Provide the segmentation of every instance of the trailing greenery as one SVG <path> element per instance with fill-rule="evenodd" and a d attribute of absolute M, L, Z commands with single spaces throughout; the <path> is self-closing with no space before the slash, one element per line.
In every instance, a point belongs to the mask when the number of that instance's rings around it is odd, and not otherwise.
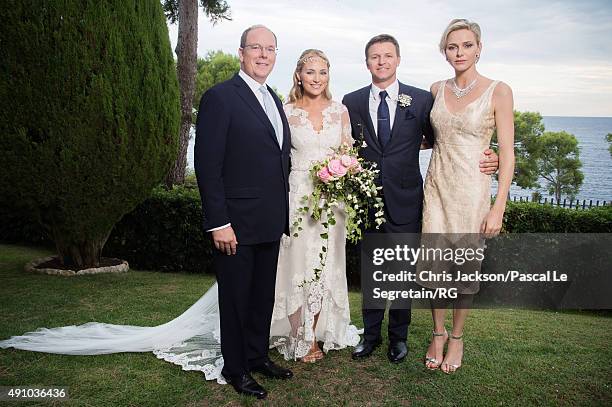
<path fill-rule="evenodd" d="M 427 309 L 414 309 L 408 337 L 409 354 L 403 364 L 390 364 L 386 356 L 386 344 L 382 344 L 368 360 L 355 361 L 350 358 L 351 348 L 328 352 L 321 361 L 311 364 L 283 360 L 274 349 L 269 355 L 274 361 L 293 370 L 294 377 L 287 381 L 268 379 L 260 375 L 254 376 L 269 392 L 269 406 L 365 406 L 369 405 L 464 406 L 586 406 L 611 404 L 610 380 L 612 369 L 608 361 L 612 356 L 609 333 L 612 329 L 612 317 L 593 313 L 534 311 L 513 309 L 473 310 L 467 318 L 463 366 L 454 376 L 425 370 L 422 361 L 432 334 L 431 312 Z M 95 321 L 118 324 L 153 326 L 167 322 L 186 310 L 213 284 L 213 277 L 202 275 L 132 271 L 116 275 L 96 275 L 77 278 L 61 278 L 23 273 L 22 264 L 32 258 L 47 255 L 49 251 L 0 244 L 0 340 L 42 327 L 54 327 Z M 39 405 L 115 407 L 120 406 L 207 406 L 268 405 L 237 395 L 231 387 L 204 381 L 201 372 L 187 371 L 157 358 L 149 352 L 86 356 L 68 356 L 6 349 L 0 351 L 0 386 L 69 386 L 70 400 L 59 403 L 31 403 Z M 349 292 L 351 322 L 361 328 L 361 293 Z M 381 330 L 386 343 L 386 320 Z M 445 327 L 452 326 L 449 318 Z"/>
<path fill-rule="evenodd" d="M 19 208 L 42 225 L 45 231 L 53 240 L 62 261 L 68 265 L 95 266 L 113 225 L 146 198 L 167 172 L 176 155 L 179 112 L 178 86 L 165 18 L 159 0 L 106 0 L 85 2 L 78 0 L 25 0 L 6 3 L 0 16 L 0 141 L 0 206 Z"/>

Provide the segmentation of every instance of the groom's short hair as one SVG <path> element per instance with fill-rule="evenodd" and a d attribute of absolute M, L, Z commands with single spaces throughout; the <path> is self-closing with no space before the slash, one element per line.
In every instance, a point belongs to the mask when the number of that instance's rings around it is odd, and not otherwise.
<path fill-rule="evenodd" d="M 398 41 L 392 36 L 388 34 L 380 34 L 370 39 L 366 45 L 365 50 L 365 56 L 367 61 L 368 55 L 368 51 L 370 47 L 374 44 L 378 43 L 389 42 L 393 44 L 395 46 L 397 55 L 399 58 L 400 54 L 400 49 Z"/>

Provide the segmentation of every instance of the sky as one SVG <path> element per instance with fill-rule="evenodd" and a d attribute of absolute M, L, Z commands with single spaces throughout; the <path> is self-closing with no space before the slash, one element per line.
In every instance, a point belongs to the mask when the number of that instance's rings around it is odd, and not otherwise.
<path fill-rule="evenodd" d="M 286 95 L 291 87 L 291 77 L 300 54 L 307 48 L 322 49 L 330 59 L 330 85 L 334 99 L 341 100 L 343 95 L 370 83 L 370 76 L 365 65 L 364 46 L 372 36 L 382 33 L 392 34 L 399 41 L 402 57 L 397 77 L 401 82 L 426 89 L 435 81 L 453 77 L 453 71 L 438 50 L 440 36 L 452 18 L 468 18 L 481 26 L 483 49 L 477 67 L 480 74 L 490 78 L 504 81 L 514 90 L 515 110 L 540 112 L 543 116 L 612 116 L 612 1 L 567 1 L 509 0 L 505 1 L 439 0 L 424 1 L 402 0 L 259 0 L 226 0 L 231 8 L 232 21 L 223 21 L 213 26 L 201 10 L 198 22 L 198 56 L 203 57 L 213 49 L 236 55 L 242 30 L 254 24 L 264 24 L 277 34 L 279 51 L 274 69 L 267 82 Z M 178 25 L 168 24 L 173 50 L 176 45 Z"/>

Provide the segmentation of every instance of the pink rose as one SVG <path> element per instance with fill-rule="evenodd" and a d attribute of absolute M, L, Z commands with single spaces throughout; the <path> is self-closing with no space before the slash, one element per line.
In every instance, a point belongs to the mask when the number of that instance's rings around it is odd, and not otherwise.
<path fill-rule="evenodd" d="M 333 176 L 341 177 L 345 175 L 347 172 L 347 167 L 343 166 L 341 161 L 337 159 L 334 159 L 329 162 L 327 166 L 329 173 Z"/>
<path fill-rule="evenodd" d="M 329 172 L 327 167 L 324 167 L 317 172 L 317 176 L 322 182 L 327 183 L 333 178 L 332 174 Z"/>

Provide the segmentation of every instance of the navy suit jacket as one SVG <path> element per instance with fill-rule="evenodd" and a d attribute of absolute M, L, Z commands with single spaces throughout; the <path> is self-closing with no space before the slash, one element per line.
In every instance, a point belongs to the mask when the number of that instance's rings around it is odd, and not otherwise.
<path fill-rule="evenodd" d="M 288 183 L 290 144 L 289 126 L 280 101 L 272 89 L 268 88 L 280 113 L 283 126 L 283 145 L 279 146 L 273 126 L 253 92 L 238 74 L 231 79 L 210 88 L 201 99 L 196 125 L 195 154 L 194 165 L 202 202 L 205 231 L 231 222 L 239 244 L 254 244 L 277 241 L 282 235 L 289 232 Z"/>
<path fill-rule="evenodd" d="M 380 171 L 377 184 L 382 185 L 386 210 L 393 223 L 400 225 L 419 222 L 422 214 L 423 182 L 419 165 L 419 154 L 423 135 L 432 146 L 433 144 L 433 133 L 430 121 L 430 112 L 433 105 L 433 98 L 430 92 L 399 83 L 399 94 L 405 94 L 413 97 L 410 106 L 404 107 L 397 106 L 390 140 L 383 150 L 381 146 L 369 113 L 369 99 L 371 95 L 371 85 L 345 95 L 343 102 L 349 112 L 353 137 L 357 146 L 362 146 L 364 142 L 368 145 L 360 148 L 360 155 L 369 161 L 377 163 L 377 167 Z"/>

